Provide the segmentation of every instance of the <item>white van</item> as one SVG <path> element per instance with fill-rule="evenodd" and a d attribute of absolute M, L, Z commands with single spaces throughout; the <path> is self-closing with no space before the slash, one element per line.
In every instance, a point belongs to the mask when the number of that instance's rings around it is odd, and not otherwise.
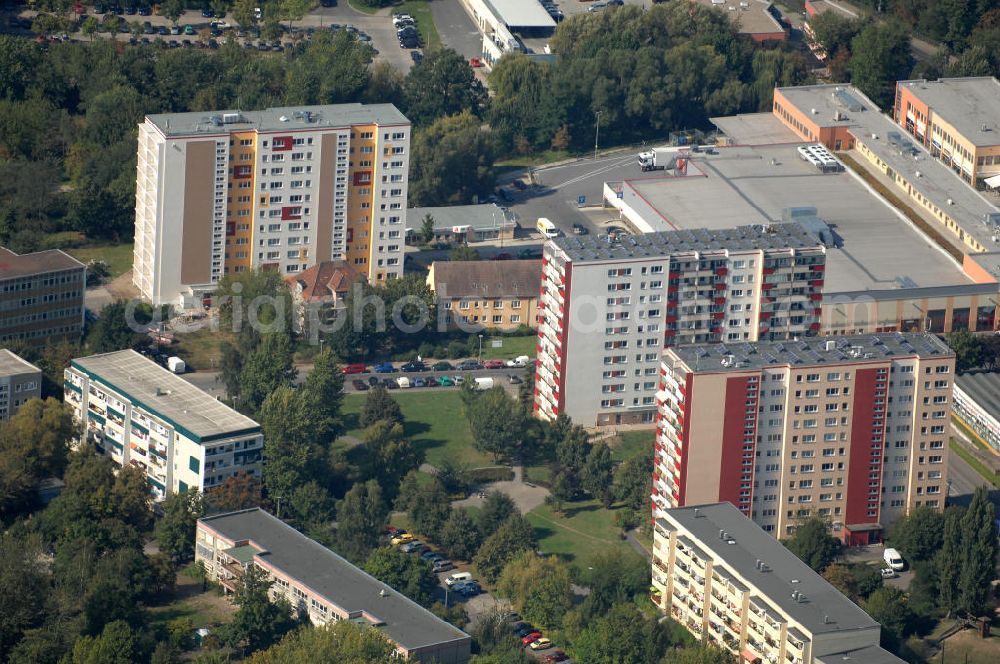
<path fill-rule="evenodd" d="M 560 235 L 559 229 L 548 219 L 544 217 L 541 217 L 537 219 L 536 228 L 541 234 L 547 238 L 554 238 Z"/>
<path fill-rule="evenodd" d="M 446 585 L 450 587 L 460 582 L 467 581 L 471 581 L 473 578 L 471 573 L 467 572 L 460 572 L 449 575 L 445 580 Z"/>
<path fill-rule="evenodd" d="M 898 551 L 893 548 L 886 548 L 883 555 L 884 560 L 888 567 L 896 571 L 902 571 L 905 567 L 905 562 Z"/>
<path fill-rule="evenodd" d="M 396 379 L 397 384 L 399 388 L 404 389 L 410 388 L 412 385 L 410 380 L 407 376 L 403 376 Z"/>

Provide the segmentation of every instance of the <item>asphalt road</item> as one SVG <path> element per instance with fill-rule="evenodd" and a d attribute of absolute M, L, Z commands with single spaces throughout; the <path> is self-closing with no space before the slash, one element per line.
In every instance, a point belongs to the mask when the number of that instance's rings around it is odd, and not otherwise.
<path fill-rule="evenodd" d="M 482 55 L 482 36 L 477 27 L 467 13 L 459 0 L 434 0 L 430 5 L 435 26 L 444 45 L 453 49 L 468 59 Z"/>

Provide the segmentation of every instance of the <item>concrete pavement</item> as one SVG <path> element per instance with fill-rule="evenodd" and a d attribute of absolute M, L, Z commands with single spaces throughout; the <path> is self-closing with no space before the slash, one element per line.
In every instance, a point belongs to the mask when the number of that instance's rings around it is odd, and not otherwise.
<path fill-rule="evenodd" d="M 482 35 L 462 5 L 461 0 L 436 0 L 430 3 L 431 11 L 435 26 L 444 45 L 451 48 L 462 55 L 467 59 L 482 55 Z"/>

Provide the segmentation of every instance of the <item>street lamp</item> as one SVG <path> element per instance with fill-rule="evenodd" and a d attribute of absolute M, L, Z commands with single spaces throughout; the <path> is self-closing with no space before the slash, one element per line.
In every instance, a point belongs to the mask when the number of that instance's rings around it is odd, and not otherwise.
<path fill-rule="evenodd" d="M 478 336 L 479 342 L 479 346 L 478 361 L 481 363 L 483 334 L 479 334 Z"/>
<path fill-rule="evenodd" d="M 599 132 L 600 118 L 602 111 L 596 111 L 595 139 L 594 158 L 596 162 L 598 152 L 598 146 Z"/>

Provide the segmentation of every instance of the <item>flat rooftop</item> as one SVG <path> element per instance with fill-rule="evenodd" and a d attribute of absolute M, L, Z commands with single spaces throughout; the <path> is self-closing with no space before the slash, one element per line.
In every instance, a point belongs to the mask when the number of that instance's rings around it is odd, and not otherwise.
<path fill-rule="evenodd" d="M 774 605 L 814 635 L 877 628 L 879 624 L 793 554 L 777 539 L 765 532 L 730 503 L 726 502 L 666 510 L 667 518 L 657 520 L 664 528 L 672 528 L 668 521 L 672 520 L 697 538 L 699 547 L 706 549 L 763 595 L 762 599 Z M 800 591 L 807 598 L 802 603 L 791 598 L 792 590 Z M 720 539 L 719 530 L 725 530 L 736 544 Z M 766 562 L 768 571 L 760 571 L 756 565 L 758 560 Z"/>
<path fill-rule="evenodd" d="M 762 341 L 750 343 L 734 343 L 682 345 L 670 348 L 665 352 L 674 354 L 691 370 L 696 372 L 721 373 L 759 369 L 774 366 L 806 366 L 870 360 L 879 361 L 893 358 L 917 356 L 924 359 L 954 355 L 946 344 L 934 335 L 896 332 L 877 335 L 854 335 L 804 338 L 798 341 Z M 732 356 L 733 362 L 721 363 L 728 356 Z M 827 342 L 833 342 L 833 347 L 827 350 Z"/>
<path fill-rule="evenodd" d="M 815 664 L 905 664 L 905 661 L 878 646 L 873 645 L 865 647 L 814 657 Z"/>
<path fill-rule="evenodd" d="M 961 374 L 956 377 L 955 385 L 984 409 L 995 416 L 1000 418 L 1000 373 L 994 372 L 986 372 L 982 373 L 969 373 Z"/>
<path fill-rule="evenodd" d="M 537 0 L 484 0 L 487 5 L 492 8 L 495 14 L 509 28 L 515 32 L 518 28 L 546 28 L 555 29 L 556 25 L 554 20 L 541 5 Z"/>
<path fill-rule="evenodd" d="M 0 349 L 0 376 L 9 376 L 26 373 L 36 373 L 41 371 L 41 370 L 8 349 Z"/>
<path fill-rule="evenodd" d="M 724 12 L 729 16 L 731 21 L 738 24 L 738 33 L 747 35 L 784 32 L 784 28 L 770 12 L 770 7 L 772 3 L 766 0 L 691 0 L 698 4 Z"/>
<path fill-rule="evenodd" d="M 265 511 L 255 508 L 202 519 L 198 521 L 232 542 L 249 540 L 265 550 L 253 556 L 268 566 L 276 568 L 325 598 L 341 610 L 352 614 L 363 612 L 376 619 L 378 628 L 397 644 L 409 650 L 443 643 L 470 639 L 469 635 L 441 619 L 384 583 L 366 573 L 331 550 L 304 535 Z"/>
<path fill-rule="evenodd" d="M 801 139 L 771 112 L 709 118 L 710 121 L 734 143 L 738 145 L 761 146 L 770 144 L 801 143 Z"/>
<path fill-rule="evenodd" d="M 808 0 L 806 7 L 807 13 L 818 15 L 832 11 L 845 18 L 860 18 L 861 14 L 856 7 L 846 5 L 846 3 L 831 1 L 833 0 Z"/>
<path fill-rule="evenodd" d="M 1000 144 L 1000 83 L 994 77 L 967 77 L 963 78 L 943 78 L 932 82 L 925 79 L 905 81 L 898 83 L 912 92 L 917 98 L 930 107 L 933 112 L 960 132 L 964 138 L 977 146 L 992 146 Z"/>
<path fill-rule="evenodd" d="M 926 199 L 953 218 L 959 226 L 985 247 L 1000 247 L 993 239 L 1000 230 L 1000 211 L 944 164 L 931 156 L 929 152 L 890 118 L 882 113 L 870 100 L 852 86 L 840 85 L 817 85 L 777 89 L 802 113 L 822 127 L 846 127 L 892 170 L 901 175 Z"/>
<path fill-rule="evenodd" d="M 693 252 L 754 250 L 758 249 L 819 248 L 818 240 L 800 223 L 775 223 L 766 228 L 761 225 L 748 225 L 732 227 L 683 229 L 639 234 L 627 237 L 623 241 L 611 243 L 593 236 L 560 236 L 550 241 L 572 260 L 580 262 L 635 258 L 653 258 L 676 253 Z"/>
<path fill-rule="evenodd" d="M 409 120 L 392 104 L 371 104 L 351 103 L 345 104 L 286 107 L 277 107 L 254 111 L 230 110 L 146 115 L 146 120 L 155 126 L 163 136 L 172 137 L 205 134 L 224 134 L 229 132 L 254 130 L 262 132 L 289 131 L 299 131 L 314 129 L 342 128 L 360 124 L 396 125 L 409 124 Z M 234 115 L 239 117 L 237 122 L 225 122 L 225 117 Z"/>
<path fill-rule="evenodd" d="M 25 254 L 19 254 L 0 246 L 0 280 L 25 277 L 51 272 L 86 268 L 84 264 L 66 253 L 58 249 L 48 250 Z"/>
<path fill-rule="evenodd" d="M 761 224 L 782 220 L 785 208 L 815 207 L 819 218 L 830 226 L 838 241 L 827 249 L 825 294 L 875 292 L 917 288 L 954 287 L 982 288 L 965 275 L 958 263 L 873 192 L 853 172 L 823 173 L 800 157 L 795 144 L 722 147 L 717 155 L 693 154 L 686 177 L 650 177 L 627 180 L 621 186 L 628 187 L 659 213 L 661 219 L 646 219 L 667 228 L 705 228 L 716 230 L 740 224 Z"/>
<path fill-rule="evenodd" d="M 499 230 L 499 228 L 512 226 L 516 223 L 513 219 L 508 217 L 504 209 L 495 204 L 487 204 L 446 206 L 432 207 L 416 207 L 407 209 L 405 227 L 407 232 L 420 232 L 424 217 L 429 214 L 434 220 L 434 229 L 452 229 L 463 226 L 471 226 L 473 230 Z"/>
<path fill-rule="evenodd" d="M 133 350 L 129 349 L 71 360 L 71 366 L 126 397 L 166 421 L 179 430 L 199 442 L 259 431 L 260 427 L 257 422 L 236 411 L 177 375 Z"/>

